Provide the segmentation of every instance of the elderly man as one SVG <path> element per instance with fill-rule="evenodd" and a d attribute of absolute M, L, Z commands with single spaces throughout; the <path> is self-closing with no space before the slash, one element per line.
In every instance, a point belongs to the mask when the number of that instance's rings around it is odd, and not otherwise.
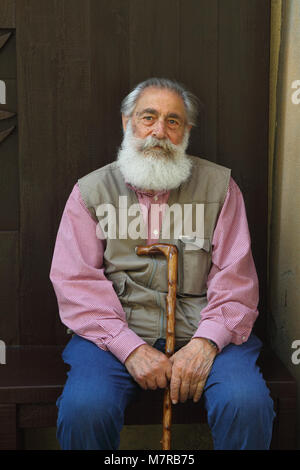
<path fill-rule="evenodd" d="M 186 154 L 190 131 L 197 121 L 197 99 L 179 83 L 165 79 L 149 79 L 137 86 L 124 100 L 121 107 L 124 136 L 116 161 L 86 175 L 76 183 L 66 204 L 58 232 L 50 274 L 57 298 L 61 320 L 74 334 L 63 352 L 63 360 L 71 366 L 64 389 L 57 402 L 58 410 L 57 436 L 62 449 L 118 449 L 125 407 L 134 400 L 140 388 L 147 389 L 165 388 L 170 382 L 171 398 L 174 404 L 191 399 L 196 402 L 203 396 L 215 449 L 269 449 L 274 416 L 273 403 L 256 363 L 262 343 L 251 331 L 257 315 L 258 282 L 251 252 L 248 227 L 242 195 L 228 168 Z M 165 337 L 166 259 L 136 255 L 135 247 L 156 242 L 177 244 L 179 256 L 176 314 L 176 347 L 174 355 L 169 358 L 164 354 Z M 167 209 L 175 206 L 181 209 L 199 207 L 196 230 L 188 233 L 176 230 L 181 219 L 166 217 Z M 141 217 L 129 234 L 128 224 L 131 207 L 140 208 Z M 109 229 L 110 217 L 103 218 L 105 208 L 109 214 L 118 215 Z"/>

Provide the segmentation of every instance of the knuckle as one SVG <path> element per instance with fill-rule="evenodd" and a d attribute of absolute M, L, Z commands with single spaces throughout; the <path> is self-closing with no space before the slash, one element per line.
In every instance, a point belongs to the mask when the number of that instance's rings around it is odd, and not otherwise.
<path fill-rule="evenodd" d="M 146 378 L 145 374 L 141 373 L 137 373 L 136 378 L 138 382 L 143 382 L 145 381 L 147 377 Z"/>

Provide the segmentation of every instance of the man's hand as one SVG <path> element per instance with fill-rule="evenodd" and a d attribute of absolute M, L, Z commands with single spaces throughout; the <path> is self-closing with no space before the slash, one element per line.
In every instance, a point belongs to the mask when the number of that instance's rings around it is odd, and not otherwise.
<path fill-rule="evenodd" d="M 216 348 L 212 345 L 204 338 L 193 338 L 189 343 L 174 354 L 170 359 L 173 365 L 172 368 L 172 374 L 170 386 L 170 393 L 171 399 L 174 404 L 179 401 L 184 402 L 189 398 L 193 398 L 194 403 L 200 400 L 208 375 L 210 371 L 217 352 Z"/>
<path fill-rule="evenodd" d="M 144 344 L 136 349 L 130 354 L 125 362 L 125 365 L 128 371 L 137 383 L 144 389 L 166 388 L 168 382 L 171 378 L 172 363 L 167 357 L 166 355 L 147 344 Z"/>

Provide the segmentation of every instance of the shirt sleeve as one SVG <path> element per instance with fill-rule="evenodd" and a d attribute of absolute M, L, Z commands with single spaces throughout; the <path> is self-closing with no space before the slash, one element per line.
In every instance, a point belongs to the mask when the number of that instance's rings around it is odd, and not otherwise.
<path fill-rule="evenodd" d="M 194 337 L 205 337 L 214 341 L 217 345 L 220 352 L 228 343 L 241 344 L 247 340 L 252 330 L 255 321 L 258 315 L 259 288 L 257 275 L 251 250 L 251 243 L 243 196 L 236 182 L 231 178 L 226 198 L 215 229 L 213 238 L 212 265 L 207 282 L 207 296 L 208 304 L 201 312 L 201 319 Z"/>
<path fill-rule="evenodd" d="M 111 351 L 123 364 L 131 352 L 145 342 L 130 329 L 126 321 L 126 315 L 111 282 L 105 277 L 103 265 L 103 254 L 105 241 L 99 239 L 96 235 L 96 223 L 83 202 L 77 183 L 73 188 L 65 207 L 58 230 L 50 272 L 50 277 L 57 299 L 61 321 L 76 334 L 93 342 L 102 349 Z"/>

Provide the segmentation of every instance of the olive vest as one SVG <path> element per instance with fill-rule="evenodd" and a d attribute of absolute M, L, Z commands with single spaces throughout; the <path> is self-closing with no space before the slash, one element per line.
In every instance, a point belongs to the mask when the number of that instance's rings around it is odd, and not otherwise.
<path fill-rule="evenodd" d="M 104 257 L 105 276 L 111 281 L 125 312 L 129 327 L 152 346 L 158 338 L 165 338 L 166 318 L 165 310 L 168 287 L 167 276 L 167 261 L 163 254 L 159 255 L 138 256 L 135 250 L 137 245 L 147 245 L 147 227 L 141 213 L 136 193 L 127 186 L 121 173 L 117 160 L 80 178 L 78 182 L 82 198 L 91 215 L 101 228 L 96 234 L 100 238 L 102 233 L 106 234 Z M 207 305 L 206 284 L 211 265 L 212 249 L 212 241 L 215 227 L 227 193 L 230 177 L 230 170 L 224 167 L 200 158 L 189 156 L 192 160 L 193 166 L 189 179 L 175 189 L 171 190 L 162 220 L 162 225 L 157 242 L 176 244 L 178 251 L 178 272 L 175 328 L 176 346 L 182 346 L 189 341 L 197 329 L 201 316 L 201 310 Z"/>

